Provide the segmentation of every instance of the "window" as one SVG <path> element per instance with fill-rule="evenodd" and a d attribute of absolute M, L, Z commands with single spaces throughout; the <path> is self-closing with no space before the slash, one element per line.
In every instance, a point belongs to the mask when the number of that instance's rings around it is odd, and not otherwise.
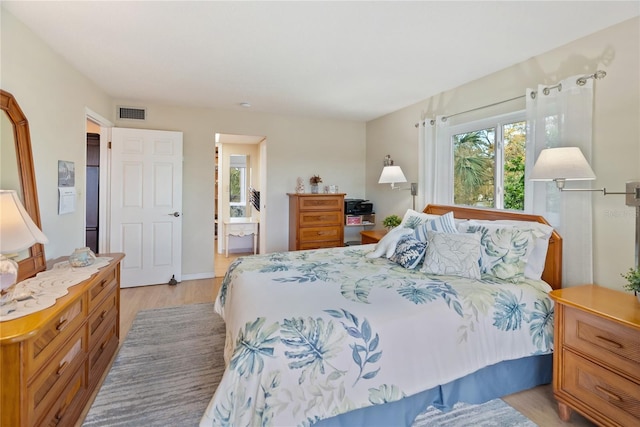
<path fill-rule="evenodd" d="M 453 196 L 454 204 L 497 208 L 502 209 L 524 210 L 526 121 L 523 112 L 496 117 L 476 122 L 450 127 L 450 138 L 453 148 Z"/>
<path fill-rule="evenodd" d="M 246 156 L 242 155 L 230 155 L 229 189 L 230 199 L 230 217 L 245 217 L 246 215 L 247 196 L 246 191 Z"/>

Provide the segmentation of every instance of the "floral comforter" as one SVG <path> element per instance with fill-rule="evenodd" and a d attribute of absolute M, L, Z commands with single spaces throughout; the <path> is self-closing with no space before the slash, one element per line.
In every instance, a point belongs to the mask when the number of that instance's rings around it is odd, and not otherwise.
<path fill-rule="evenodd" d="M 201 421 L 201 426 L 302 426 L 358 408 L 394 401 L 454 380 L 498 362 L 551 352 L 553 343 L 553 305 L 547 294 L 551 288 L 545 282 L 529 280 L 511 284 L 485 275 L 478 281 L 451 276 L 437 276 L 406 269 L 384 258 L 365 258 L 374 245 L 267 254 L 240 258 L 230 266 L 215 304 L 215 310 L 225 319 L 227 332 L 225 352 L 226 371 Z"/>

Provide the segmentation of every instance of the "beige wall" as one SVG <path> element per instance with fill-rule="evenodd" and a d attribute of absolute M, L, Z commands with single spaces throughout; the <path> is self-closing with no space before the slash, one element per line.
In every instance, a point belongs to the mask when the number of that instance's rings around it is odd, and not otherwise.
<path fill-rule="evenodd" d="M 298 175 L 307 180 L 312 174 L 319 174 L 328 182 L 337 184 L 352 197 L 363 197 L 364 190 L 365 123 L 358 122 L 208 109 L 195 109 L 146 104 L 148 119 L 144 124 L 115 120 L 116 105 L 139 106 L 135 101 L 111 99 L 96 86 L 73 68 L 6 10 L 2 9 L 1 86 L 15 96 L 29 119 L 43 228 L 50 241 L 45 247 L 47 259 L 69 254 L 84 243 L 85 107 L 114 122 L 116 126 L 182 131 L 184 135 L 183 248 L 183 278 L 205 277 L 213 273 L 214 246 L 213 242 L 214 136 L 215 132 L 236 134 L 263 135 L 267 137 L 267 189 L 262 188 L 262 195 L 267 202 L 268 220 L 263 229 L 267 235 L 266 252 L 288 249 L 288 192 L 294 192 Z M 75 162 L 79 196 L 78 211 L 69 215 L 57 215 L 57 163 L 58 159 Z"/>
<path fill-rule="evenodd" d="M 86 151 L 86 124 L 85 107 L 90 107 L 93 111 L 106 117 L 111 116 L 112 105 L 109 97 L 92 82 L 74 69 L 63 59 L 9 13 L 1 9 L 1 88 L 13 94 L 29 121 L 43 231 L 51 242 L 44 247 L 48 259 L 70 254 L 77 247 L 84 245 L 84 202 Z M 58 215 L 57 160 L 71 161 L 75 163 L 78 204 L 75 213 Z"/>
<path fill-rule="evenodd" d="M 411 204 L 407 192 L 392 192 L 385 186 L 377 184 L 384 155 L 389 153 L 402 168 L 409 181 L 418 181 L 418 131 L 413 125 L 423 118 L 438 115 L 448 115 L 522 95 L 527 87 L 534 87 L 539 83 L 553 83 L 572 75 L 589 74 L 599 69 L 607 71 L 607 77 L 595 83 L 595 98 L 592 166 L 597 176 L 594 188 L 606 187 L 608 191 L 625 191 L 625 181 L 640 179 L 640 18 L 634 18 L 478 80 L 469 83 L 367 123 L 367 162 L 366 175 L 367 197 L 374 202 L 380 219 L 392 213 L 402 215 Z M 624 196 L 595 194 L 593 198 L 594 236 L 594 281 L 604 286 L 621 289 L 624 281 L 619 275 L 634 264 L 635 209 L 624 206 Z M 459 116 L 458 119 L 476 118 L 480 115 L 492 115 L 512 109 L 524 109 L 524 99 L 485 110 L 474 116 Z"/>

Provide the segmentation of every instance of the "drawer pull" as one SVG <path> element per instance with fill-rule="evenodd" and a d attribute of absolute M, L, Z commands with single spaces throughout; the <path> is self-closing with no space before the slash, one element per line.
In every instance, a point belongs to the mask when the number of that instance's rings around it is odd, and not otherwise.
<path fill-rule="evenodd" d="M 56 330 L 61 331 L 65 328 L 68 321 L 68 319 L 61 319 L 57 326 L 56 325 Z"/>
<path fill-rule="evenodd" d="M 624 348 L 622 347 L 624 346 L 617 342 L 601 336 L 597 335 L 596 338 L 597 338 L 602 341 L 603 341 L 608 344 L 617 348 Z"/>
<path fill-rule="evenodd" d="M 106 284 L 106 280 L 102 280 L 99 286 L 102 288 L 104 288 Z"/>
<path fill-rule="evenodd" d="M 56 413 L 54 417 L 55 426 L 56 425 L 58 425 L 62 420 L 64 416 L 66 411 L 66 407 L 61 407 Z"/>
<path fill-rule="evenodd" d="M 600 386 L 596 385 L 595 387 L 597 391 L 601 392 L 601 393 L 606 395 L 610 400 L 615 400 L 621 403 L 623 399 L 619 396 L 613 393 Z"/>
<path fill-rule="evenodd" d="M 104 319 L 107 314 L 107 310 L 103 310 L 100 316 L 101 319 Z"/>
<path fill-rule="evenodd" d="M 98 349 L 97 354 L 99 355 L 103 353 L 107 346 L 107 342 L 103 342 Z"/>
<path fill-rule="evenodd" d="M 69 363 L 67 362 L 69 361 L 64 361 L 59 367 L 57 371 L 56 370 L 56 375 L 59 376 L 61 375 L 64 370 L 65 370 Z"/>

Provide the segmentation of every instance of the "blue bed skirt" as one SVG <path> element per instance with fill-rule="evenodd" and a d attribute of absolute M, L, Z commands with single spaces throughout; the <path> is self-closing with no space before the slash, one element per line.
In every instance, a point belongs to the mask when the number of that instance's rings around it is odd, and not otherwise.
<path fill-rule="evenodd" d="M 477 404 L 540 385 L 550 383 L 552 379 L 552 354 L 547 354 L 502 362 L 482 369 L 474 373 L 448 383 L 405 398 L 397 401 L 356 410 L 334 417 L 319 421 L 313 426 L 328 427 L 377 426 L 383 427 L 394 426 L 411 426 L 416 416 L 432 405 L 444 411 L 450 410 L 456 402 L 463 402 Z"/>

